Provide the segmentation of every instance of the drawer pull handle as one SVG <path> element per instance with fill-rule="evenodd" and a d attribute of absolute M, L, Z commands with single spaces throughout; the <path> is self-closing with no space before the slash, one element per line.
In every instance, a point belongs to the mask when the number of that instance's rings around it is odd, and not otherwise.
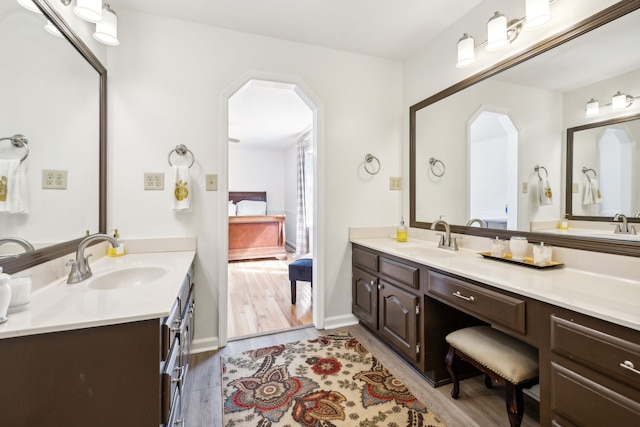
<path fill-rule="evenodd" d="M 640 374 L 640 371 L 636 369 L 635 368 L 634 363 L 628 360 L 626 360 L 622 363 L 620 363 L 620 366 L 623 368 L 633 372 L 637 374 Z"/>
<path fill-rule="evenodd" d="M 172 378 L 171 381 L 173 383 L 182 383 L 184 374 L 184 368 L 183 366 L 179 366 L 179 367 L 174 368 L 174 371 L 179 371 L 179 375 L 178 378 Z"/>
<path fill-rule="evenodd" d="M 185 320 L 184 318 L 179 320 L 174 321 L 174 325 L 177 324 L 179 325 L 177 326 L 173 326 L 171 329 L 172 332 L 179 332 L 183 329 Z"/>
<path fill-rule="evenodd" d="M 175 425 L 183 425 L 185 420 L 184 419 L 180 419 L 180 420 L 175 421 L 174 424 Z"/>
<path fill-rule="evenodd" d="M 466 301 L 472 302 L 476 299 L 472 296 L 470 296 L 468 297 L 461 294 L 460 291 L 457 291 L 453 293 L 453 296 L 462 299 Z"/>

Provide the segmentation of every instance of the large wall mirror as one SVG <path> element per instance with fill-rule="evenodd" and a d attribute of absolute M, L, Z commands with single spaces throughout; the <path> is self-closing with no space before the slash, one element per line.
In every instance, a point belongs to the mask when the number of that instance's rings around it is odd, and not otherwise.
<path fill-rule="evenodd" d="M 34 13 L 22 7 L 14 0 L 6 0 L 0 7 L 0 89 L 3 101 L 0 106 L 0 138 L 10 138 L 15 135 L 25 135 L 23 140 L 7 139 L 0 141 L 0 166 L 5 169 L 3 175 L 22 187 L 21 191 L 9 191 L 11 183 L 4 182 L 5 195 L 0 208 L 0 264 L 6 272 L 13 273 L 72 252 L 85 233 L 106 232 L 106 69 L 47 0 L 34 0 L 43 14 Z M 46 188 L 62 185 L 67 188 Z M 17 207 L 26 205 L 26 211 Z M 45 32 L 47 23 L 52 26 Z"/>
<path fill-rule="evenodd" d="M 429 228 L 432 222 L 441 218 L 450 223 L 454 232 L 489 237 L 509 237 L 515 234 L 527 235 L 531 242 L 544 242 L 566 247 L 636 256 L 640 256 L 640 238 L 616 235 L 610 223 L 615 213 L 624 213 L 631 222 L 638 222 L 640 189 L 638 172 L 640 88 L 640 1 L 624 0 L 569 29 L 564 33 L 539 43 L 527 51 L 457 84 L 410 107 L 410 218 L 412 227 Z M 606 229 L 591 233 L 557 230 L 557 224 L 565 214 L 571 219 L 589 221 Z M 619 91 L 627 95 L 627 106 L 616 111 L 611 108 L 611 97 Z M 586 104 L 592 98 L 599 99 L 599 113 L 586 116 Z M 586 197 L 598 184 L 603 198 L 592 201 Z M 488 227 L 466 226 L 472 218 L 482 219 Z M 582 171 L 583 167 L 590 170 L 591 182 Z M 619 173 L 605 172 L 617 168 Z"/>

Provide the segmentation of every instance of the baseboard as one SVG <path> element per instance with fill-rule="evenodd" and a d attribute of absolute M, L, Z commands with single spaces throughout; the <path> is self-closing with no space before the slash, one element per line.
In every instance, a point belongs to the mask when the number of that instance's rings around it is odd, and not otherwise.
<path fill-rule="evenodd" d="M 354 325 L 359 323 L 359 321 L 353 314 L 345 315 L 325 318 L 324 323 L 324 329 L 334 329 Z"/>
<path fill-rule="evenodd" d="M 214 351 L 219 349 L 219 342 L 218 337 L 211 337 L 205 338 L 195 339 L 192 344 L 192 353 L 199 353 L 209 351 Z"/>

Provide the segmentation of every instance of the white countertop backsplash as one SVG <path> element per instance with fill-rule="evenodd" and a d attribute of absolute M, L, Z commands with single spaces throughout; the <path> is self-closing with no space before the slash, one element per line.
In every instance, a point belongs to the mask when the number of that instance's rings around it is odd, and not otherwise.
<path fill-rule="evenodd" d="M 76 329 L 165 317 L 169 312 L 177 296 L 184 279 L 195 258 L 195 238 L 124 239 L 126 253 L 123 257 L 106 257 L 107 242 L 92 246 L 85 252 L 94 254 L 90 259 L 90 265 L 95 277 L 106 271 L 122 268 L 138 266 L 160 266 L 166 270 L 166 274 L 160 279 L 141 285 L 109 290 L 99 290 L 89 289 L 86 281 L 68 286 L 66 282 L 69 270 L 65 263 L 76 254 L 71 254 L 12 275 L 12 277 L 32 277 L 31 305 L 29 309 L 9 315 L 9 320 L 0 326 L 0 339 L 42 333 Z"/>
<path fill-rule="evenodd" d="M 640 331 L 640 258 L 553 247 L 553 260 L 564 263 L 562 268 L 541 270 L 485 259 L 476 252 L 489 251 L 490 239 L 465 235 L 458 242 L 460 250 L 450 257 L 414 258 L 397 249 L 402 244 L 394 241 L 395 227 L 357 228 L 350 228 L 350 241 L 354 243 L 429 266 L 499 288 L 634 329 Z M 410 228 L 408 243 L 421 243 L 436 248 L 439 237 L 434 231 Z"/>

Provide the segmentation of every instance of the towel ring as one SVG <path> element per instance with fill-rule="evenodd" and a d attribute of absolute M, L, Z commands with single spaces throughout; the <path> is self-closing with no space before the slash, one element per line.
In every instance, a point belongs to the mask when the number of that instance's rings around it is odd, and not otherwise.
<path fill-rule="evenodd" d="M 371 154 L 367 154 L 365 157 L 365 161 L 364 166 L 365 169 L 369 174 L 374 175 L 378 173 L 380 169 L 381 165 L 379 159 Z M 373 161 L 377 162 L 377 166 L 373 165 L 371 166 L 376 166 L 371 171 L 368 166 L 372 164 Z"/>
<path fill-rule="evenodd" d="M 445 167 L 444 163 L 440 160 L 436 159 L 432 156 L 429 160 L 430 169 L 433 174 L 437 177 L 442 177 L 445 173 Z M 440 166 L 437 165 L 439 164 Z"/>
<path fill-rule="evenodd" d="M 174 152 L 181 156 L 187 155 L 187 154 L 191 156 L 191 162 L 188 167 L 190 168 L 194 163 L 195 159 L 195 157 L 191 151 L 183 144 L 179 144 L 171 151 L 170 152 L 168 156 L 168 162 L 170 166 L 174 166 L 173 165 L 171 161 L 171 156 Z"/>
<path fill-rule="evenodd" d="M 590 179 L 588 172 L 592 172 L 594 176 L 593 175 L 594 180 L 597 176 L 597 174 L 595 170 L 590 168 L 583 167 L 582 169 L 582 173 L 583 173 L 588 177 L 586 178 Z"/>
<path fill-rule="evenodd" d="M 542 178 L 540 175 L 540 169 L 544 170 L 546 175 L 545 178 L 548 178 L 548 173 L 547 169 L 543 166 L 536 165 L 534 169 L 537 173 L 540 180 L 542 180 Z"/>
<path fill-rule="evenodd" d="M 16 134 L 10 137 L 0 138 L 0 141 L 7 140 L 11 141 L 12 145 L 20 148 L 24 148 L 25 152 L 24 156 L 20 160 L 21 163 L 27 158 L 29 154 L 28 139 L 24 135 L 20 134 Z"/>

